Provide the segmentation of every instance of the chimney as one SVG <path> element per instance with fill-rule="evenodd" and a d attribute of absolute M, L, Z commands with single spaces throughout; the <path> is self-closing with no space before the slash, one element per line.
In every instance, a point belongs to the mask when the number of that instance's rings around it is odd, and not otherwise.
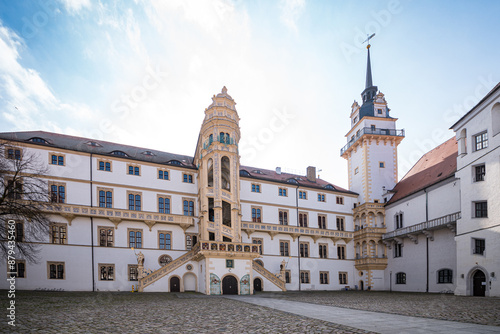
<path fill-rule="evenodd" d="M 280 175 L 281 173 L 281 167 L 276 167 L 276 174 Z"/>
<path fill-rule="evenodd" d="M 307 168 L 307 174 L 306 176 L 308 180 L 312 182 L 316 182 L 316 167 L 310 166 L 308 167 Z"/>

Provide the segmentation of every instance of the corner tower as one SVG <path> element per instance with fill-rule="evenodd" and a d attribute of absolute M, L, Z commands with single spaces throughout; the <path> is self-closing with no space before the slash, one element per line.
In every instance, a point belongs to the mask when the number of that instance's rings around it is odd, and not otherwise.
<path fill-rule="evenodd" d="M 385 97 L 372 82 L 370 51 L 371 44 L 367 44 L 367 68 L 365 88 L 361 94 L 362 98 L 362 105 L 354 101 L 350 112 L 351 130 L 346 134 L 347 143 L 341 150 L 340 155 L 348 161 L 348 170 L 349 190 L 359 193 L 358 202 L 353 209 L 353 213 L 355 228 L 354 239 L 356 250 L 356 257 L 355 266 L 358 270 L 356 283 L 360 288 L 383 289 L 381 280 L 373 280 L 374 276 L 383 276 L 383 270 L 387 265 L 387 253 L 381 238 L 382 234 L 386 232 L 385 215 L 383 200 L 385 192 L 392 189 L 398 181 L 397 166 L 397 147 L 404 137 L 404 130 L 396 130 L 396 123 L 397 119 L 390 116 L 389 111 Z"/>
<path fill-rule="evenodd" d="M 199 168 L 198 176 L 200 213 L 199 227 L 200 239 L 205 240 L 237 242 L 241 242 L 241 212 L 239 190 L 239 168 L 240 164 L 238 150 L 238 145 L 240 138 L 239 117 L 235 107 L 236 103 L 228 93 L 224 86 L 220 94 L 212 96 L 212 103 L 205 111 L 205 117 L 201 128 L 196 150 L 194 162 Z"/>

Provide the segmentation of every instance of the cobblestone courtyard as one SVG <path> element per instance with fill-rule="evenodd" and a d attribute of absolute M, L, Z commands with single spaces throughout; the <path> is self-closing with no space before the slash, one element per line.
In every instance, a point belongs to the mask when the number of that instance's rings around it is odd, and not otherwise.
<path fill-rule="evenodd" d="M 295 315 L 220 297 L 213 297 L 192 293 L 179 294 L 163 293 L 155 293 L 101 292 L 97 293 L 83 292 L 21 292 L 16 293 L 16 326 L 15 330 L 8 326 L 4 312 L 4 320 L 0 328 L 3 333 L 196 333 L 370 333 L 365 331 L 318 320 Z M 450 295 L 438 295 L 371 292 L 338 291 L 334 292 L 311 292 L 263 293 L 256 295 L 265 298 L 278 298 L 320 304 L 367 310 L 493 325 L 500 326 L 500 298 L 490 298 L 457 297 Z M 5 311 L 7 298 L 1 298 L 1 308 Z M 2 291 L 5 296 L 8 292 Z"/>

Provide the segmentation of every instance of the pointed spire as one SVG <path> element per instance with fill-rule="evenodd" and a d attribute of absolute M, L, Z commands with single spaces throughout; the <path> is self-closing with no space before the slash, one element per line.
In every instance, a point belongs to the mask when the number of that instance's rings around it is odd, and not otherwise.
<path fill-rule="evenodd" d="M 366 89 L 373 86 L 372 79 L 371 67 L 370 54 L 370 44 L 368 44 L 367 47 L 368 52 L 367 57 L 367 65 L 366 82 L 365 89 Z"/>

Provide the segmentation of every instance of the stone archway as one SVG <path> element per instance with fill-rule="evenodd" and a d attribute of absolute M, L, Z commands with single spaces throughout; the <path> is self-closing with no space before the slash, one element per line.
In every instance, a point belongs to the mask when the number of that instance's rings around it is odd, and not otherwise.
<path fill-rule="evenodd" d="M 196 276 L 192 273 L 186 273 L 183 278 L 184 291 L 196 291 Z"/>
<path fill-rule="evenodd" d="M 238 294 L 238 281 L 235 276 L 229 275 L 228 275 L 223 278 L 222 283 L 222 294 L 225 295 L 231 295 Z"/>
<path fill-rule="evenodd" d="M 475 296 L 483 296 L 483 298 L 486 294 L 486 290 L 487 284 L 486 277 L 485 273 L 481 270 L 477 269 L 471 276 L 472 284 L 472 295 Z"/>
<path fill-rule="evenodd" d="M 174 276 L 169 279 L 170 286 L 170 292 L 180 292 L 180 281 L 179 277 L 175 276 Z"/>
<path fill-rule="evenodd" d="M 262 291 L 262 280 L 258 277 L 254 279 L 254 291 L 258 292 Z"/>
<path fill-rule="evenodd" d="M 364 282 L 365 281 L 361 280 L 359 282 L 359 287 L 362 292 L 364 289 Z"/>

